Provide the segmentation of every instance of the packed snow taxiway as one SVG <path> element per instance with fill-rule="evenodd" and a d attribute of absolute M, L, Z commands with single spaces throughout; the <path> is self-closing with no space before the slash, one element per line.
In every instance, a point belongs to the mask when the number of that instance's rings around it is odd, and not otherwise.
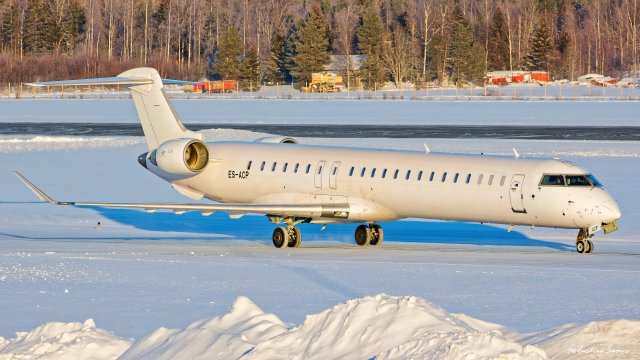
<path fill-rule="evenodd" d="M 508 233 L 506 227 L 464 223 L 405 220 L 385 224 L 386 238 L 382 248 L 356 248 L 352 243 L 353 225 L 303 226 L 306 241 L 300 249 L 273 249 L 268 236 L 273 227 L 263 216 L 246 216 L 235 221 L 219 213 L 206 218 L 195 212 L 178 215 L 172 213 L 56 207 L 36 201 L 11 172 L 17 168 L 57 198 L 99 201 L 185 201 L 165 183 L 142 170 L 135 157 L 145 150 L 142 137 L 0 136 L 0 321 L 0 359 L 16 356 L 31 358 L 47 354 L 106 359 L 121 356 L 126 359 L 174 357 L 269 358 L 296 356 L 303 358 L 463 358 L 467 356 L 536 359 L 614 358 L 621 359 L 640 357 L 640 220 L 638 180 L 640 173 L 640 143 L 632 141 L 578 141 L 414 139 L 298 139 L 305 143 L 420 149 L 426 141 L 433 151 L 510 155 L 514 146 L 524 156 L 559 157 L 577 162 L 595 173 L 618 201 L 623 215 L 618 232 L 595 237 L 596 253 L 585 256 L 574 253 L 574 231 L 520 228 Z M 205 130 L 207 139 L 253 139 L 264 134 L 230 130 Z"/>

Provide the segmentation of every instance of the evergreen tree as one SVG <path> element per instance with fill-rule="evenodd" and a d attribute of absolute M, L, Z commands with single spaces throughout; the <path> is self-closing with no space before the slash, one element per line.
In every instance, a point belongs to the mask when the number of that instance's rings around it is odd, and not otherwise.
<path fill-rule="evenodd" d="M 548 70 L 548 56 L 552 48 L 552 42 L 550 32 L 544 18 L 541 18 L 534 30 L 529 47 L 528 53 L 525 57 L 525 67 L 529 70 Z"/>
<path fill-rule="evenodd" d="M 329 41 L 328 39 L 326 25 L 319 11 L 314 9 L 308 15 L 298 32 L 295 44 L 295 54 L 293 57 L 293 65 L 291 69 L 291 73 L 297 82 L 298 86 L 302 86 L 311 80 L 311 73 L 323 71 L 325 65 L 330 62 L 329 51 Z"/>
<path fill-rule="evenodd" d="M 285 47 L 285 40 L 283 36 L 279 35 L 275 35 L 272 39 L 269 53 L 269 57 L 265 63 L 265 81 L 272 83 L 283 83 L 285 80 L 285 74 L 287 71 L 285 67 L 286 58 Z"/>
<path fill-rule="evenodd" d="M 509 49 L 508 30 L 501 9 L 498 7 L 495 12 L 490 30 L 488 49 L 488 70 L 510 70 L 510 58 Z"/>
<path fill-rule="evenodd" d="M 2 6 L 2 21 L 0 31 L 3 48 L 13 47 L 18 37 L 20 30 L 18 19 L 19 11 L 18 7 L 14 1 L 7 1 Z"/>
<path fill-rule="evenodd" d="M 239 79 L 243 48 L 242 41 L 237 31 L 233 26 L 229 26 L 225 33 L 222 36 L 214 57 L 214 61 L 212 65 L 212 73 L 217 76 L 223 79 Z"/>
<path fill-rule="evenodd" d="M 243 91 L 258 91 L 260 87 L 261 74 L 258 54 L 255 48 L 251 47 L 246 53 L 243 59 L 240 74 L 240 89 Z"/>
<path fill-rule="evenodd" d="M 381 57 L 383 46 L 384 30 L 382 20 L 376 7 L 370 5 L 363 17 L 362 24 L 358 27 L 357 34 L 358 48 L 360 52 L 365 58 L 361 65 L 360 74 L 365 87 L 372 90 L 378 84 L 379 86 L 383 84 L 386 79 Z"/>
<path fill-rule="evenodd" d="M 463 82 L 476 82 L 480 80 L 484 77 L 485 62 L 484 49 L 477 43 L 471 26 L 468 21 L 464 16 L 460 8 L 456 6 L 454 13 L 453 23 L 456 24 L 451 35 L 450 42 L 450 57 L 448 57 L 450 78 L 456 83 Z"/>
<path fill-rule="evenodd" d="M 43 0 L 28 0 L 25 12 L 24 37 L 24 48 L 26 52 L 34 53 L 38 54 L 53 50 L 57 45 L 59 38 L 59 29 L 58 25 L 55 21 L 56 17 L 51 4 L 47 1 Z"/>
<path fill-rule="evenodd" d="M 86 19 L 84 9 L 77 0 L 73 0 L 69 4 L 65 12 L 62 22 L 62 39 L 65 51 L 72 54 L 76 45 L 80 42 L 82 36 L 85 30 Z"/>

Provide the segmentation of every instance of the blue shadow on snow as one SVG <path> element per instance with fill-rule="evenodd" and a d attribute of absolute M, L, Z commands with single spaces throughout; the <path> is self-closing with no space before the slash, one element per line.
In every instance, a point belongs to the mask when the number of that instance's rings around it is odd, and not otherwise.
<path fill-rule="evenodd" d="M 190 212 L 180 215 L 169 212 L 148 213 L 140 210 L 97 208 L 91 208 L 109 220 L 144 230 L 186 233 L 194 233 L 211 235 L 210 240 L 236 238 L 251 240 L 268 241 L 275 226 L 263 216 L 245 216 L 239 219 L 230 219 L 225 213 L 217 213 L 206 217 L 197 212 Z M 517 231 L 508 232 L 503 228 L 483 224 L 451 221 L 445 222 L 439 221 L 400 220 L 381 224 L 384 228 L 386 242 L 436 243 L 536 247 L 543 247 L 566 251 L 574 251 L 573 247 L 563 243 L 532 239 Z M 323 232 L 320 225 L 312 224 L 300 224 L 305 241 L 330 240 L 348 243 L 353 242 L 353 234 L 356 224 L 330 224 Z M 215 237 L 216 233 L 223 237 Z"/>

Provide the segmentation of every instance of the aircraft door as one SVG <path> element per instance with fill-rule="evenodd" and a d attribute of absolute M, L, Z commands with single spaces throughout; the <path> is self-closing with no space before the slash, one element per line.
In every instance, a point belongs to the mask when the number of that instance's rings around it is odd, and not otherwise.
<path fill-rule="evenodd" d="M 517 174 L 512 177 L 510 188 L 510 199 L 512 211 L 516 213 L 526 213 L 525 207 L 524 209 L 522 188 L 525 176 L 521 174 Z"/>
<path fill-rule="evenodd" d="M 315 173 L 315 187 L 318 188 L 322 188 L 322 177 L 326 161 L 319 161 L 316 168 Z"/>
<path fill-rule="evenodd" d="M 337 187 L 337 176 L 340 164 L 342 164 L 338 161 L 337 161 L 332 164 L 329 175 L 329 180 L 330 188 L 332 189 L 336 189 Z"/>

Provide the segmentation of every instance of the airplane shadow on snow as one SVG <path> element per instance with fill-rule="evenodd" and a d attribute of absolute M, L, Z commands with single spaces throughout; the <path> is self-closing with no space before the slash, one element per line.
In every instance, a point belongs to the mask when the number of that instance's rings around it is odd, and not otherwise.
<path fill-rule="evenodd" d="M 270 239 L 274 226 L 263 216 L 245 216 L 239 219 L 230 219 L 225 213 L 216 213 L 210 216 L 203 216 L 198 212 L 189 212 L 179 215 L 169 212 L 147 213 L 139 210 L 121 209 L 93 208 L 93 210 L 112 221 L 144 230 L 169 232 L 207 234 L 211 240 L 235 238 L 265 242 Z M 503 228 L 482 224 L 451 221 L 447 222 L 431 221 L 404 220 L 382 223 L 385 233 L 385 242 L 436 243 L 505 246 L 542 247 L 565 251 L 574 251 L 573 247 L 563 243 L 533 239 L 517 231 L 508 232 Z M 323 232 L 319 224 L 300 224 L 303 235 L 303 241 L 337 241 L 352 244 L 356 224 L 329 224 Z M 219 239 L 216 235 L 222 235 Z"/>

